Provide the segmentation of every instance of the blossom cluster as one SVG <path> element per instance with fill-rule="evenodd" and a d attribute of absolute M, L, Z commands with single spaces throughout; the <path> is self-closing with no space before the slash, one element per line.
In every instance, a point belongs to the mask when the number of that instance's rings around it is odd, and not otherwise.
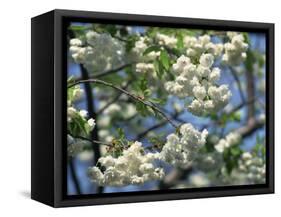
<path fill-rule="evenodd" d="M 84 133 L 88 134 L 91 130 L 92 131 L 95 125 L 95 120 L 92 118 L 87 119 L 88 113 L 86 110 L 77 110 L 76 108 L 72 107 L 68 107 L 67 109 L 67 113 L 68 121 L 69 123 L 77 121 L 77 119 L 84 124 L 83 126 L 86 132 Z"/>
<path fill-rule="evenodd" d="M 83 89 L 80 88 L 80 86 L 74 86 L 70 88 L 68 88 L 67 98 L 67 102 L 68 106 L 71 106 L 72 103 L 77 100 L 81 99 L 81 96 L 82 98 L 84 92 Z"/>
<path fill-rule="evenodd" d="M 191 124 L 183 124 L 180 128 L 178 134 L 173 133 L 167 136 L 167 140 L 162 149 L 160 153 L 161 159 L 174 166 L 181 167 L 187 166 L 191 164 L 194 159 L 197 155 L 199 149 L 205 144 L 208 133 L 207 130 L 203 130 L 203 132 L 200 132 L 194 128 Z"/>
<path fill-rule="evenodd" d="M 157 33 L 155 39 L 158 43 L 160 45 L 166 46 L 170 48 L 171 48 L 175 47 L 177 43 L 177 39 L 173 36 L 170 36 L 165 34 Z"/>
<path fill-rule="evenodd" d="M 183 55 L 177 59 L 177 62 L 173 66 L 173 72 L 178 77 L 173 81 L 169 81 L 165 83 L 165 87 L 168 92 L 181 98 L 192 97 L 192 101 L 188 107 L 189 111 L 195 115 L 200 116 L 206 113 L 216 112 L 222 108 L 228 103 L 231 96 L 231 92 L 229 90 L 227 85 L 218 85 L 217 82 L 220 77 L 220 69 L 216 67 L 212 67 L 214 60 L 214 55 L 209 53 L 207 54 L 202 54 L 199 60 L 199 64 L 193 64 L 190 58 Z"/>
<path fill-rule="evenodd" d="M 67 98 L 67 114 L 68 130 L 72 135 L 79 136 L 86 136 L 94 129 L 95 125 L 95 120 L 91 118 L 88 118 L 88 112 L 85 110 L 80 110 L 75 108 L 73 104 L 74 102 L 82 97 L 83 91 L 79 86 L 73 86 L 75 87 L 68 88 Z"/>
<path fill-rule="evenodd" d="M 84 40 L 78 38 L 74 38 L 70 40 L 70 46 L 69 50 L 71 55 L 75 62 L 83 64 L 86 69 L 90 72 L 96 72 L 108 70 L 112 68 L 122 64 L 124 61 L 125 52 L 125 48 L 124 44 L 107 33 L 98 33 L 94 31 L 88 31 Z"/>
<path fill-rule="evenodd" d="M 241 157 L 241 158 L 238 163 L 238 171 L 244 174 L 245 174 L 246 178 L 249 183 L 265 183 L 265 179 L 266 171 L 264 160 L 261 157 L 257 156 L 253 156 L 250 152 L 244 152 Z"/>
<path fill-rule="evenodd" d="M 147 181 L 154 180 L 158 180 L 164 178 L 164 173 L 163 169 L 154 165 L 154 160 L 159 159 L 159 154 L 155 153 L 145 153 L 141 142 L 134 142 L 129 148 L 123 151 L 122 155 L 116 158 L 110 155 L 108 155 L 99 159 L 98 162 L 103 169 L 102 170 L 96 166 L 89 168 L 88 173 L 89 176 L 92 181 L 97 183 L 102 186 L 120 186 L 132 184 L 142 184 Z"/>
<path fill-rule="evenodd" d="M 68 156 L 74 157 L 75 156 L 85 151 L 85 148 L 89 146 L 90 145 L 89 142 L 83 139 L 79 139 L 74 138 L 70 135 L 68 133 L 67 138 L 67 144 L 68 144 L 67 148 Z"/>
<path fill-rule="evenodd" d="M 227 32 L 227 36 L 231 39 L 231 41 L 224 44 L 224 48 L 225 52 L 223 56 L 222 57 L 222 61 L 230 65 L 238 65 L 243 61 L 245 60 L 247 56 L 246 52 L 248 48 L 248 44 L 245 41 L 245 39 L 243 35 L 235 32 Z"/>
<path fill-rule="evenodd" d="M 148 47 L 151 42 L 151 41 L 149 38 L 145 37 L 140 37 L 135 43 L 135 45 L 132 50 L 132 55 L 135 60 L 139 62 L 145 62 L 153 60 L 159 56 L 160 56 L 160 52 L 158 51 L 152 51 L 147 54 L 148 55 L 143 55 L 143 54 Z"/>
<path fill-rule="evenodd" d="M 231 132 L 224 138 L 219 140 L 219 142 L 214 146 L 216 151 L 220 153 L 224 152 L 224 150 L 234 145 L 236 145 L 240 142 L 241 138 L 241 135 L 239 133 L 235 132 Z"/>
<path fill-rule="evenodd" d="M 140 37 L 139 40 L 136 41 L 131 53 L 131 57 L 133 60 L 138 62 L 136 65 L 136 72 L 141 73 L 154 74 L 155 70 L 153 64 L 149 62 L 155 60 L 156 58 L 160 56 L 160 51 L 152 51 L 145 55 L 143 55 L 143 54 L 148 47 L 151 42 L 151 40 L 146 37 Z"/>
<path fill-rule="evenodd" d="M 224 164 L 223 158 L 222 154 L 216 151 L 207 153 L 201 154 L 199 154 L 196 159 L 195 164 L 196 168 L 197 168 L 202 171 L 207 172 L 214 171 L 218 168 L 221 168 Z"/>
<path fill-rule="evenodd" d="M 154 65 L 151 63 L 145 63 L 141 62 L 143 63 L 137 63 L 136 66 L 136 72 L 141 73 L 153 74 L 155 72 Z"/>
<path fill-rule="evenodd" d="M 168 135 L 166 143 L 163 146 L 161 151 L 153 153 L 151 152 L 146 153 L 141 142 L 135 142 L 129 146 L 129 148 L 123 150 L 121 154 L 117 157 L 115 157 L 108 153 L 107 155 L 98 159 L 99 166 L 89 168 L 88 173 L 89 176 L 92 181 L 97 183 L 102 186 L 106 185 L 111 186 L 122 186 L 132 184 L 142 184 L 147 181 L 152 180 L 157 180 L 162 179 L 165 174 L 163 169 L 155 166 L 155 160 L 161 160 L 178 167 L 185 167 L 190 165 L 197 155 L 198 151 L 205 143 L 208 132 L 205 129 L 202 133 L 197 130 L 190 124 L 184 124 L 179 128 L 178 133 Z"/>
<path fill-rule="evenodd" d="M 204 36 L 199 36 L 198 38 L 194 36 L 185 36 L 183 41 L 186 48 L 186 55 L 190 57 L 200 57 L 203 53 L 207 53 L 211 54 L 216 57 L 220 56 L 222 54 L 223 50 L 224 47 L 222 43 L 218 43 L 216 44 L 212 42 L 211 41 L 211 37 L 208 35 L 202 35 Z"/>

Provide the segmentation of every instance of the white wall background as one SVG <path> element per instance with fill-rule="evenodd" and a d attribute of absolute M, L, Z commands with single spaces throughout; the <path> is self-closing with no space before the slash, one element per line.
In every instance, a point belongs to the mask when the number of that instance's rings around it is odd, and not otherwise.
<path fill-rule="evenodd" d="M 187 1 L 173 0 L 169 1 L 161 0 L 141 0 L 137 1 L 131 0 L 81 0 L 77 1 L 67 0 L 47 0 L 43 1 L 29 0 L 7 1 L 1 1 L 0 38 L 0 90 L 0 128 L 0 172 L 0 216 L 16 216 L 23 215 L 44 217 L 49 216 L 128 216 L 218 216 L 265 216 L 280 212 L 281 191 L 280 187 L 281 175 L 280 170 L 281 158 L 279 157 L 281 136 L 280 132 L 281 124 L 280 116 L 281 101 L 278 95 L 281 91 L 280 56 L 281 29 L 280 31 L 280 7 L 277 0 L 255 1 L 236 0 L 230 1 L 207 0 Z M 188 200 L 117 205 L 58 209 L 53 209 L 29 199 L 30 185 L 30 18 L 55 8 L 115 12 L 189 17 L 266 22 L 276 22 L 276 41 L 275 45 L 276 53 L 276 120 L 276 194 L 272 195 L 249 196 Z"/>

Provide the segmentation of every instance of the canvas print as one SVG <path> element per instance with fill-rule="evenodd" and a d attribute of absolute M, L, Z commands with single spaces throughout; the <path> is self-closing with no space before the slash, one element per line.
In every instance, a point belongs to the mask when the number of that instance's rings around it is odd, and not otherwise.
<path fill-rule="evenodd" d="M 181 189 L 266 184 L 265 110 L 266 72 L 266 37 L 264 33 L 223 31 L 219 30 L 144 26 L 133 26 L 99 23 L 85 23 L 71 22 L 67 28 L 67 73 L 67 116 L 64 120 L 67 124 L 67 148 L 64 152 L 67 156 L 67 195 L 80 195 L 128 192 L 158 191 L 170 189 Z"/>

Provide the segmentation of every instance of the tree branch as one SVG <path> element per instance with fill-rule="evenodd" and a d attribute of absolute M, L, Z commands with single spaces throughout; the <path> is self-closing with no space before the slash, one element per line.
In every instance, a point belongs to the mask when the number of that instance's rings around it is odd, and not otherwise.
<path fill-rule="evenodd" d="M 246 74 L 247 88 L 247 95 L 248 99 L 254 99 L 255 97 L 255 91 L 254 76 L 252 71 L 246 70 Z M 250 104 L 248 104 L 248 111 L 247 117 L 248 121 L 251 121 L 255 116 L 255 106 L 254 102 Z"/>
<path fill-rule="evenodd" d="M 137 141 L 138 141 L 145 137 L 149 132 L 162 127 L 166 125 L 169 122 L 166 120 L 164 120 L 150 127 L 142 132 L 138 134 L 134 140 Z M 175 113 L 171 116 L 171 118 L 176 119 L 177 117 L 180 113 L 177 112 Z"/>
<path fill-rule="evenodd" d="M 75 136 L 71 134 L 68 134 L 72 136 L 71 137 L 80 139 L 85 140 L 93 144 L 104 145 L 108 146 L 112 146 L 112 144 L 107 142 L 102 141 L 94 140 L 81 136 Z"/>
<path fill-rule="evenodd" d="M 118 87 L 111 83 L 96 79 L 84 79 L 86 80 L 81 80 L 73 83 L 68 86 L 68 88 L 72 87 L 79 84 L 86 83 L 84 84 L 94 83 L 101 84 L 115 89 L 127 95 L 136 101 L 140 102 L 145 105 L 149 107 L 155 111 L 156 112 L 157 112 L 165 119 L 175 128 L 177 128 L 177 125 L 162 111 L 157 107 L 150 102 L 149 101 L 145 101 L 139 97 L 119 87 Z"/>
<path fill-rule="evenodd" d="M 94 99 L 92 89 L 89 83 L 84 83 L 86 97 L 87 103 L 87 109 L 89 113 L 89 116 L 95 119 L 96 121 L 96 114 L 94 104 Z M 94 160 L 93 165 L 97 165 L 96 164 L 101 155 L 99 147 L 93 144 L 92 146 L 94 153 Z M 94 129 L 91 132 L 91 139 L 94 140 L 99 140 L 98 131 L 98 125 L 96 124 Z M 87 70 L 82 66 L 84 65 L 80 64 L 81 74 L 83 79 L 89 79 L 89 76 Z M 103 192 L 103 188 L 104 187 L 100 186 L 98 187 L 97 188 L 97 193 L 101 193 Z"/>
<path fill-rule="evenodd" d="M 96 113 L 99 114 L 103 113 L 105 109 L 106 109 L 112 104 L 115 102 L 122 96 L 123 92 L 121 92 L 118 94 L 109 102 L 102 108 Z M 126 90 L 129 85 L 130 85 L 131 81 L 132 80 L 128 81 L 126 85 L 123 87 L 121 88 L 125 90 Z"/>
<path fill-rule="evenodd" d="M 177 184 L 178 179 L 179 180 L 183 180 L 192 170 L 192 167 L 186 167 L 188 168 L 181 169 L 179 168 L 175 169 L 169 174 L 165 177 L 165 179 L 160 182 L 159 187 L 161 189 L 165 189 L 170 188 Z M 251 135 L 257 130 L 264 126 L 264 122 L 261 120 L 257 120 L 255 121 L 249 121 L 247 125 L 240 128 L 236 130 L 241 136 L 243 138 L 245 138 Z"/>

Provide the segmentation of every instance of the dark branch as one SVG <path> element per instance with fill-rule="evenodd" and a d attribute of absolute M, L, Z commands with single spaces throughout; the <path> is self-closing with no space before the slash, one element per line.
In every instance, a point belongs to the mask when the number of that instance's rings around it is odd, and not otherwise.
<path fill-rule="evenodd" d="M 254 99 L 255 97 L 255 90 L 254 75 L 252 71 L 246 70 L 246 74 L 247 88 L 247 95 L 248 99 Z M 250 120 L 255 117 L 255 106 L 254 102 L 248 105 L 248 110 L 247 119 Z"/>
<path fill-rule="evenodd" d="M 148 128 L 142 132 L 138 134 L 134 140 L 137 141 L 138 141 L 144 138 L 149 132 L 160 128 L 166 125 L 169 122 L 166 120 L 164 120 Z M 170 117 L 172 118 L 176 120 L 177 120 L 178 115 L 179 115 L 181 114 L 177 112 L 175 113 Z"/>
<path fill-rule="evenodd" d="M 158 113 L 165 119 L 175 128 L 177 128 L 177 125 L 162 111 L 157 107 L 149 102 L 150 101 L 145 101 L 139 97 L 121 88 L 116 86 L 111 83 L 96 79 L 84 79 L 86 80 L 81 80 L 71 84 L 67 87 L 69 88 L 79 84 L 86 83 L 84 84 L 94 83 L 101 84 L 112 88 L 124 93 L 136 101 L 140 102 L 146 106 L 150 107 L 152 109 L 156 112 Z"/>
<path fill-rule="evenodd" d="M 106 109 L 112 104 L 115 102 L 122 96 L 123 92 L 121 92 L 118 94 L 109 102 L 102 108 L 96 113 L 99 114 L 103 113 L 105 109 Z M 126 85 L 123 87 L 121 88 L 125 90 L 126 90 L 130 84 L 131 82 L 132 81 L 128 81 Z"/>
<path fill-rule="evenodd" d="M 104 145 L 108 146 L 112 146 L 112 143 L 110 143 L 102 141 L 94 140 L 81 136 L 75 136 L 71 134 L 69 134 L 71 137 L 80 139 L 85 140 L 93 144 Z"/>
<path fill-rule="evenodd" d="M 90 84 L 89 83 L 85 83 L 84 85 L 85 87 L 85 91 L 87 103 L 87 109 L 89 113 L 89 116 L 95 119 L 96 121 L 96 114 L 94 104 L 94 99 L 92 89 Z M 96 164 L 98 160 L 101 156 L 100 150 L 99 146 L 92 144 L 92 146 L 94 153 L 94 158 L 93 165 L 97 165 Z M 98 131 L 98 125 L 96 124 L 94 129 L 92 130 L 91 135 L 91 139 L 94 140 L 98 141 L 99 140 Z M 89 76 L 87 71 L 80 63 L 81 74 L 83 79 L 89 79 Z M 98 194 L 103 192 L 103 188 L 104 187 L 100 186 L 97 189 Z"/>

